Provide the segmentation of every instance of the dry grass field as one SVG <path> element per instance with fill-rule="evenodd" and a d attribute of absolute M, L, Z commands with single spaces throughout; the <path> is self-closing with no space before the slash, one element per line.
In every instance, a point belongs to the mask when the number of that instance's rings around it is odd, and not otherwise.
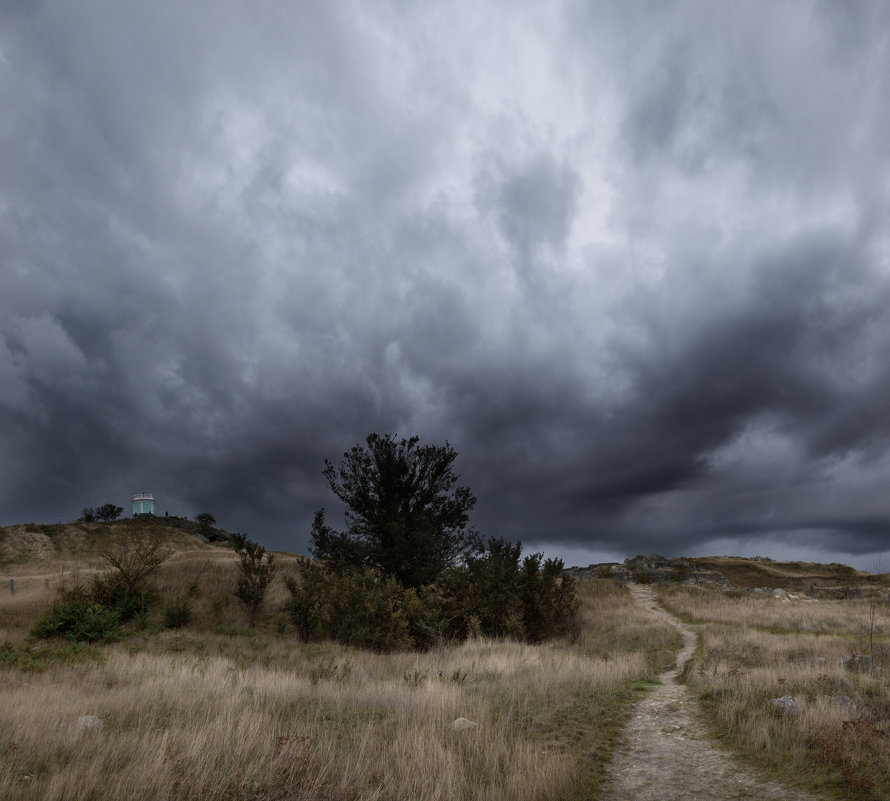
<path fill-rule="evenodd" d="M 90 801 L 133 799 L 554 799 L 593 798 L 630 704 L 680 646 L 674 630 L 634 604 L 625 590 L 606 580 L 581 585 L 583 624 L 579 641 L 534 646 L 504 641 L 443 642 L 425 653 L 380 654 L 333 645 L 299 643 L 276 608 L 287 592 L 277 578 L 261 625 L 251 631 L 233 595 L 234 559 L 231 551 L 205 547 L 179 553 L 162 567 L 155 581 L 162 600 L 143 628 L 110 645 L 92 646 L 25 639 L 39 612 L 51 603 L 57 583 L 88 580 L 98 566 L 82 561 L 15 564 L 16 595 L 0 597 L 0 672 L 0 799 Z M 183 595 L 192 603 L 192 623 L 181 629 L 164 631 L 159 622 L 163 604 Z M 451 723 L 462 716 L 477 725 L 454 731 Z M 280 555 L 281 571 L 292 569 L 297 558 Z"/>
<path fill-rule="evenodd" d="M 685 680 L 700 696 L 716 733 L 728 746 L 789 781 L 846 798 L 890 799 L 890 609 L 885 588 L 876 588 L 870 597 L 852 600 L 783 600 L 764 594 L 672 585 L 661 586 L 659 595 L 664 605 L 690 622 L 700 624 L 700 649 L 685 671 Z M 785 697 L 794 698 L 782 706 L 772 700 Z M 858 656 L 851 665 L 849 655 Z"/>

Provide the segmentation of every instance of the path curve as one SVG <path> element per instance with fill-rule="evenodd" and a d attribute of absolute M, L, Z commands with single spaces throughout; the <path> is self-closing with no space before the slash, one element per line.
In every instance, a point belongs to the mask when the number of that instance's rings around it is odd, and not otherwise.
<path fill-rule="evenodd" d="M 606 801 L 724 801 L 728 799 L 759 799 L 763 801 L 817 801 L 818 797 L 773 781 L 766 781 L 752 770 L 734 760 L 725 752 L 712 745 L 698 715 L 697 702 L 687 688 L 678 681 L 679 674 L 696 649 L 697 636 L 693 629 L 658 605 L 654 589 L 643 585 L 627 585 L 636 600 L 671 624 L 682 634 L 683 644 L 675 666 L 662 673 L 663 683 L 634 706 L 625 734 L 625 743 L 611 763 Z"/>

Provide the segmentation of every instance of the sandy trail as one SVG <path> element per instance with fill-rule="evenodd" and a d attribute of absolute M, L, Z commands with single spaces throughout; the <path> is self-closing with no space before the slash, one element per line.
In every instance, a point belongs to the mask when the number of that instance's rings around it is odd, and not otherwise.
<path fill-rule="evenodd" d="M 763 778 L 711 744 L 697 714 L 697 701 L 676 678 L 694 652 L 697 637 L 693 629 L 657 605 L 654 591 L 649 586 L 629 585 L 629 589 L 638 602 L 655 612 L 681 632 L 684 646 L 678 655 L 676 667 L 662 674 L 662 684 L 633 707 L 631 719 L 625 731 L 625 744 L 616 755 L 610 768 L 610 784 L 605 797 L 609 801 L 632 801 L 715 800 L 750 798 L 766 801 L 816 801 L 818 797 Z"/>

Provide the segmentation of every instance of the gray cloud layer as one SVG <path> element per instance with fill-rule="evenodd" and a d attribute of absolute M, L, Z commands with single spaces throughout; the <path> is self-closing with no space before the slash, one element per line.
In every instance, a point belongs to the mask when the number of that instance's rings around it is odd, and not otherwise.
<path fill-rule="evenodd" d="M 173 514 L 212 510 L 221 522 L 277 547 L 302 550 L 314 509 L 329 502 L 319 470 L 372 430 L 454 444 L 464 480 L 479 497 L 479 528 L 576 556 L 656 550 L 673 554 L 715 549 L 865 555 L 883 550 L 889 521 L 890 375 L 890 8 L 884 3 L 450 3 L 446 4 L 282 3 L 126 3 L 94 0 L 76 5 L 8 2 L 0 10 L 0 272 L 0 512 L 7 522 L 75 517 L 83 507 L 152 490 Z"/>

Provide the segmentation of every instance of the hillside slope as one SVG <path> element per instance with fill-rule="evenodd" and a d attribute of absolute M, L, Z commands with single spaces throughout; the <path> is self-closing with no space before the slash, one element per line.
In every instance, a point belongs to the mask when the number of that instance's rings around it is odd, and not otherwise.
<path fill-rule="evenodd" d="M 199 524 L 184 518 L 168 517 L 141 517 L 123 519 L 106 523 L 71 523 L 48 525 L 28 523 L 0 527 L 0 566 L 70 560 L 87 561 L 97 560 L 101 551 L 112 545 L 115 538 L 127 533 L 142 534 L 162 534 L 168 544 L 176 550 L 219 549 L 229 533 L 219 529 L 210 529 L 210 539 L 203 534 Z"/>

